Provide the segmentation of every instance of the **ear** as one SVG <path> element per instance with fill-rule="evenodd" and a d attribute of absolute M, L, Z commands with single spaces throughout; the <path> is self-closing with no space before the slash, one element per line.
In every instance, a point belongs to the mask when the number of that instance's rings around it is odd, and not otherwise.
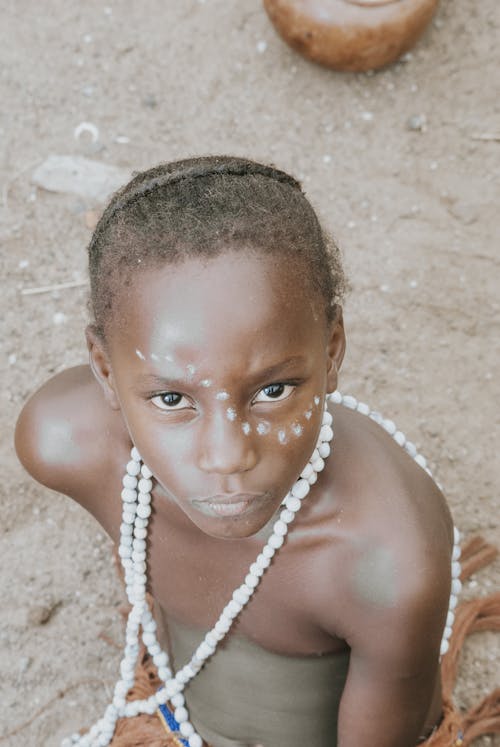
<path fill-rule="evenodd" d="M 332 392 L 336 390 L 338 382 L 338 374 L 345 354 L 346 342 L 342 311 L 339 307 L 336 317 L 330 324 L 328 335 L 327 354 L 327 391 Z"/>
<path fill-rule="evenodd" d="M 96 379 L 102 388 L 106 399 L 108 403 L 113 410 L 119 410 L 120 406 L 115 387 L 111 366 L 102 339 L 96 332 L 93 326 L 89 324 L 85 332 L 88 350 L 89 350 L 89 361 L 91 369 Z"/>

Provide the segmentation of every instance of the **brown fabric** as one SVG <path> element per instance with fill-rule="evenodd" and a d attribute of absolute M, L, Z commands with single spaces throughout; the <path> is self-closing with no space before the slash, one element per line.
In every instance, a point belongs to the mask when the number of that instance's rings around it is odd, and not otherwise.
<path fill-rule="evenodd" d="M 459 655 L 466 637 L 472 633 L 487 630 L 500 631 L 500 592 L 489 596 L 461 603 L 458 607 L 449 649 L 442 662 L 443 719 L 433 734 L 419 747 L 469 747 L 476 738 L 482 735 L 500 733 L 500 688 L 496 689 L 479 703 L 464 714 L 456 709 L 453 702 L 453 692 L 457 671 Z M 110 747 L 178 747 L 179 743 L 174 735 L 169 736 L 157 715 L 140 715 L 133 718 L 119 720 Z M 498 550 L 477 536 L 470 539 L 462 548 L 462 581 L 497 557 Z M 127 700 L 149 697 L 161 684 L 152 661 L 143 648 L 136 671 L 136 680 Z"/>

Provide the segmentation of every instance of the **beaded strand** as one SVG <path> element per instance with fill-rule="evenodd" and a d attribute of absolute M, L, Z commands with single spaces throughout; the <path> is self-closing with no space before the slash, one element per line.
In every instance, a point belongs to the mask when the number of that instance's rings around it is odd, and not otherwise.
<path fill-rule="evenodd" d="M 242 585 L 237 588 L 212 629 L 203 639 L 189 662 L 173 675 L 167 653 L 162 650 L 156 636 L 156 624 L 146 601 L 147 568 L 146 559 L 147 528 L 151 510 L 152 472 L 142 461 L 138 450 L 133 446 L 123 481 L 122 498 L 123 505 L 119 553 L 124 570 L 127 597 L 132 607 L 126 624 L 126 645 L 120 667 L 121 678 L 115 686 L 112 703 L 107 707 L 102 718 L 84 735 L 76 733 L 61 742 L 61 747 L 105 747 L 111 742 L 118 718 L 135 716 L 141 713 L 154 714 L 159 705 L 170 703 L 181 734 L 188 741 L 189 747 L 202 747 L 203 741 L 190 721 L 183 691 L 215 651 L 219 642 L 226 636 L 236 618 L 255 592 L 260 580 L 275 554 L 283 545 L 291 523 L 324 466 L 324 461 L 330 453 L 330 442 L 333 437 L 332 418 L 325 403 L 322 425 L 317 444 L 307 465 L 283 502 L 279 517 L 267 542 L 249 569 Z M 431 476 L 426 460 L 395 424 L 353 397 L 337 391 L 327 397 L 334 403 L 341 404 L 373 419 Z M 139 631 L 141 627 L 143 642 L 155 665 L 163 685 L 155 694 L 146 699 L 126 702 L 126 696 L 134 683 L 134 673 L 139 651 Z M 461 589 L 460 574 L 460 534 L 455 527 L 452 557 L 452 583 L 448 614 L 440 648 L 441 657 L 448 650 L 458 593 Z"/>

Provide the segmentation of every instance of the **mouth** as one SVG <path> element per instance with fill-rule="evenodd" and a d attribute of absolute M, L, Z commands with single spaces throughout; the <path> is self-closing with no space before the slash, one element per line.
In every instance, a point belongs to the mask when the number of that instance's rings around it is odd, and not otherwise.
<path fill-rule="evenodd" d="M 236 517 L 246 513 L 249 510 L 254 507 L 257 501 L 262 500 L 266 494 L 231 494 L 229 495 L 217 495 L 192 501 L 195 507 L 208 516 L 223 517 Z"/>

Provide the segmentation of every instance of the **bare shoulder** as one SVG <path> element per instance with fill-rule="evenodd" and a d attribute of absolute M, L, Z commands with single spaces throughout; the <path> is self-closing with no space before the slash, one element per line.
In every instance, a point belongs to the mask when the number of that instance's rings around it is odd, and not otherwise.
<path fill-rule="evenodd" d="M 129 444 L 126 430 L 120 414 L 109 407 L 100 388 L 88 366 L 78 366 L 61 372 L 49 380 L 29 398 L 20 415 L 16 426 L 15 445 L 18 456 L 25 469 L 39 482 L 54 490 L 67 495 L 79 502 L 88 510 L 108 529 L 109 519 L 105 505 L 105 486 L 111 482 L 116 490 L 114 475 L 125 460 Z"/>
<path fill-rule="evenodd" d="M 333 538 L 330 553 L 323 556 L 322 577 L 331 576 L 342 568 L 341 579 L 335 578 L 330 601 L 327 592 L 322 613 L 323 624 L 352 642 L 359 636 L 363 641 L 375 639 L 367 636 L 366 626 L 375 632 L 378 626 L 388 632 L 394 627 L 393 634 L 403 629 L 402 621 L 431 620 L 435 620 L 437 638 L 447 609 L 450 585 L 450 560 L 453 541 L 453 525 L 445 499 L 432 478 L 381 428 L 369 418 L 339 406 L 334 411 L 336 438 L 330 466 L 331 501 L 333 509 L 330 519 Z"/>

